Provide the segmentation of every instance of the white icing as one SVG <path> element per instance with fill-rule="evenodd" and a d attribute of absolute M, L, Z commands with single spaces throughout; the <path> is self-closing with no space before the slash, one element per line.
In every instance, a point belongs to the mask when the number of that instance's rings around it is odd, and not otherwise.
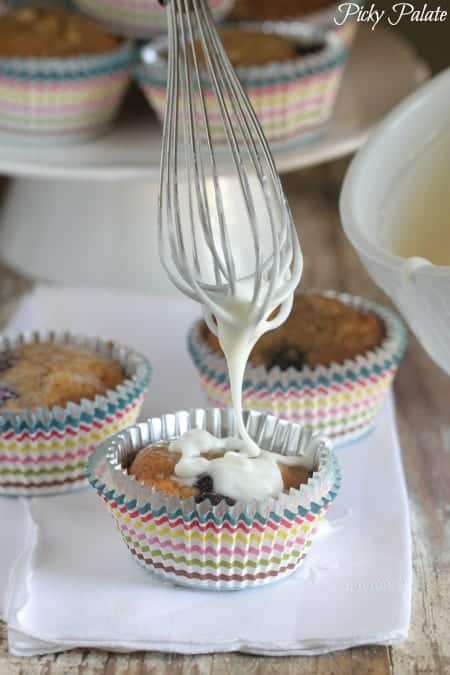
<path fill-rule="evenodd" d="M 262 499 L 279 495 L 283 489 L 283 482 L 278 462 L 286 464 L 302 464 L 304 460 L 300 457 L 287 457 L 260 449 L 248 434 L 243 420 L 242 407 L 242 390 L 245 367 L 250 354 L 259 337 L 275 327 L 274 322 L 268 321 L 275 308 L 282 303 L 288 312 L 294 296 L 292 292 L 286 293 L 284 297 L 278 297 L 268 306 L 265 316 L 259 321 L 254 320 L 255 308 L 251 303 L 250 284 L 240 281 L 234 300 L 225 303 L 234 320 L 231 322 L 217 321 L 217 335 L 225 356 L 229 373 L 231 394 L 240 439 L 232 438 L 219 439 L 202 430 L 191 430 L 170 444 L 170 450 L 181 453 L 181 457 L 175 467 L 175 474 L 182 483 L 192 485 L 201 474 L 208 474 L 212 479 L 215 492 L 237 500 Z M 210 459 L 202 456 L 206 451 L 224 451 L 222 456 Z"/>
<path fill-rule="evenodd" d="M 181 453 L 181 457 L 175 467 L 175 475 L 184 483 L 193 484 L 200 474 L 208 474 L 212 479 L 214 487 L 214 492 L 239 500 L 262 499 L 280 494 L 283 489 L 283 480 L 276 460 L 283 459 L 281 455 L 260 449 L 257 457 L 251 457 L 242 449 L 246 449 L 241 439 L 231 438 L 216 438 L 207 431 L 199 430 L 191 430 L 170 444 L 169 450 Z M 208 451 L 219 451 L 225 453 L 219 457 L 208 459 L 201 454 Z"/>

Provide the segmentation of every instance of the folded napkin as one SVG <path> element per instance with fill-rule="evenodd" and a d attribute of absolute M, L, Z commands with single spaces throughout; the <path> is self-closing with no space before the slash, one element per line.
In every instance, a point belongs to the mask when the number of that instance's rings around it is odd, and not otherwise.
<path fill-rule="evenodd" d="M 31 523 L 27 508 L 27 500 L 23 498 L 4 497 L 0 496 L 0 619 L 4 618 L 7 599 L 7 593 L 8 583 L 13 565 L 25 548 L 28 541 Z"/>
<path fill-rule="evenodd" d="M 188 653 L 238 650 L 251 653 L 280 655 L 321 653 L 367 643 L 390 644 L 406 638 L 409 622 L 411 586 L 411 553 L 407 499 L 394 418 L 392 401 L 388 401 L 375 429 L 368 437 L 338 450 L 344 480 L 342 490 L 329 512 L 328 520 L 300 569 L 286 580 L 258 589 L 236 592 L 197 591 L 173 586 L 144 571 L 132 560 L 103 504 L 90 489 L 67 495 L 31 499 L 30 508 L 34 535 L 11 576 L 7 612 L 10 651 L 17 655 L 32 655 L 86 646 L 120 650 L 153 650 Z M 15 330 L 31 326 L 74 330 L 116 338 L 148 354 L 155 372 L 144 413 L 157 414 L 184 407 L 204 405 L 203 395 L 182 343 L 189 324 L 199 309 L 185 300 L 156 298 L 113 292 L 43 288 L 34 293 L 15 321 Z"/>

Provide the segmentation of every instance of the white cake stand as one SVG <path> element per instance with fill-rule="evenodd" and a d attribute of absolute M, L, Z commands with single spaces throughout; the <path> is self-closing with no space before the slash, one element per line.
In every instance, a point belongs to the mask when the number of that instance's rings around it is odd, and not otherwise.
<path fill-rule="evenodd" d="M 0 225 L 0 255 L 4 261 L 27 276 L 71 284 L 85 283 L 150 289 L 161 292 L 173 291 L 159 263 L 156 238 L 156 209 L 161 133 L 160 126 L 143 100 L 136 106 L 125 106 L 120 118 L 108 135 L 86 144 L 66 147 L 49 147 L 8 145 L 4 140 L 0 146 L 0 172 L 12 177 L 3 202 Z M 279 172 L 306 167 L 347 155 L 362 145 L 371 129 L 395 105 L 428 77 L 428 69 L 404 40 L 393 32 L 378 28 L 374 31 L 361 29 L 346 69 L 333 120 L 323 134 L 273 148 Z"/>

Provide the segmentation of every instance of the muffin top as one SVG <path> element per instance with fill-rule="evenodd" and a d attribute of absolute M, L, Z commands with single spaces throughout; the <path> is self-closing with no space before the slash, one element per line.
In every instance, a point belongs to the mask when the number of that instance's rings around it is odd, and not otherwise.
<path fill-rule="evenodd" d="M 335 4 L 332 0 L 304 0 L 301 2 L 298 0 L 278 0 L 275 2 L 271 0 L 236 0 L 231 15 L 231 20 L 248 21 L 275 21 L 301 17 L 320 10 Z"/>
<path fill-rule="evenodd" d="M 79 403 L 83 398 L 93 400 L 96 396 L 116 387 L 125 379 L 126 375 L 120 364 L 105 356 L 93 351 L 69 344 L 56 344 L 52 342 L 44 342 L 21 345 L 13 350 L 0 352 L 0 411 L 17 411 L 41 406 L 48 408 L 55 406 L 65 406 L 68 402 Z"/>
<path fill-rule="evenodd" d="M 238 67 L 265 65 L 270 63 L 293 60 L 298 57 L 299 52 L 295 44 L 285 37 L 261 31 L 231 27 L 220 30 L 220 37 L 223 45 L 233 66 Z M 195 46 L 200 63 L 204 64 L 204 58 L 203 51 L 198 41 Z"/>
<path fill-rule="evenodd" d="M 313 368 L 321 365 L 327 366 L 333 363 L 341 363 L 358 355 L 363 355 L 379 346 L 385 336 L 384 324 L 380 318 L 373 313 L 359 310 L 336 299 L 311 294 L 296 294 L 294 301 L 294 307 L 289 317 L 282 326 L 262 336 L 254 348 L 250 356 L 250 362 L 254 367 L 263 366 L 268 370 L 275 367 L 285 370 L 291 366 L 300 371 L 305 365 Z M 217 338 L 204 323 L 201 328 L 201 335 L 212 351 L 222 352 Z"/>
<path fill-rule="evenodd" d="M 23 7 L 8 12 L 0 16 L 0 57 L 29 57 L 34 58 L 71 57 L 106 53 L 115 49 L 121 41 L 114 36 L 107 33 L 90 20 L 84 17 L 57 7 L 48 8 L 44 7 Z"/>
<path fill-rule="evenodd" d="M 209 499 L 214 506 L 223 500 L 230 506 L 234 505 L 237 499 L 249 500 L 253 497 L 258 498 L 273 496 L 281 492 L 289 492 L 290 488 L 298 488 L 308 481 L 311 474 L 305 467 L 298 463 L 298 458 L 289 458 L 263 451 L 257 458 L 250 458 L 236 450 L 242 442 L 237 439 L 218 439 L 206 432 L 193 430 L 171 443 L 161 443 L 148 446 L 137 452 L 128 469 L 128 474 L 145 486 L 153 488 L 167 495 L 175 495 L 180 498 L 194 497 L 197 503 Z M 200 434 L 199 454 L 191 454 L 193 448 L 188 444 L 197 442 L 198 434 Z M 182 453 L 180 442 L 189 445 L 187 455 Z M 254 495 L 251 485 L 254 481 Z"/>

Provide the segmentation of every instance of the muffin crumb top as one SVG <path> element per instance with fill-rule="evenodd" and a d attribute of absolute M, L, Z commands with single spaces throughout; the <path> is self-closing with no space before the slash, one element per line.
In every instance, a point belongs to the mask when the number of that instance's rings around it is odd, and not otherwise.
<path fill-rule="evenodd" d="M 241 67 L 265 65 L 275 62 L 290 61 L 298 57 L 298 51 L 295 44 L 285 37 L 262 31 L 231 27 L 220 30 L 220 38 L 233 67 Z M 195 47 L 200 63 L 204 64 L 204 58 L 203 51 L 198 41 Z"/>
<path fill-rule="evenodd" d="M 120 43 L 120 39 L 109 34 L 89 19 L 58 7 L 25 7 L 5 12 L 0 18 L 0 57 L 25 57 L 36 58 L 73 57 L 106 53 L 115 49 Z"/>
<path fill-rule="evenodd" d="M 64 406 L 70 402 L 78 403 L 83 399 L 93 400 L 98 395 L 105 394 L 107 390 L 116 388 L 127 377 L 120 364 L 102 354 L 70 344 L 58 344 L 50 342 L 22 344 L 13 350 L 0 352 L 0 410 L 7 412 L 34 408 L 40 406 L 51 408 L 55 406 Z"/>

